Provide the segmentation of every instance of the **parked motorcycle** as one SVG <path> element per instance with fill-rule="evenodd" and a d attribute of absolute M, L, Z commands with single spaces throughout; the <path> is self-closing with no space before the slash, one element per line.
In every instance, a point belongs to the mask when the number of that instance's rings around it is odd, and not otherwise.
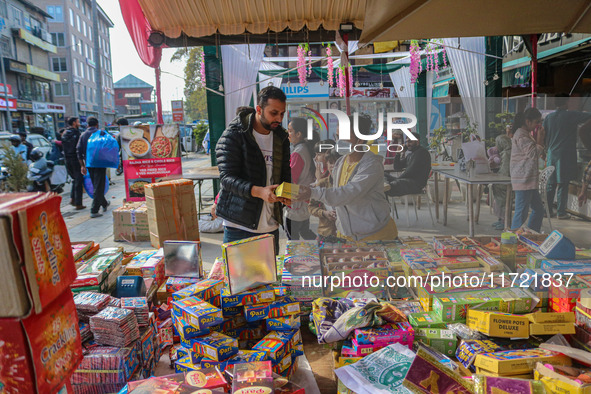
<path fill-rule="evenodd" d="M 53 161 L 45 159 L 43 153 L 39 148 L 35 148 L 31 152 L 30 156 L 31 162 L 29 165 L 29 169 L 27 177 L 32 183 L 29 187 L 29 191 L 34 192 L 49 192 L 51 191 L 59 194 L 63 192 L 64 183 L 59 183 L 55 184 L 52 182 L 55 166 Z"/>

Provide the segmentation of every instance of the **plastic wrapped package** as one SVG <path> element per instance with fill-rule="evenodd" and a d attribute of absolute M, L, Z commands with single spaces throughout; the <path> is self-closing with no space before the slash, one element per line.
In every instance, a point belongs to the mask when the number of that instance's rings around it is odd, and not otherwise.
<path fill-rule="evenodd" d="M 90 326 L 97 343 L 105 345 L 123 347 L 127 346 L 139 338 L 139 331 L 135 314 L 131 310 L 120 308 L 108 307 L 90 318 Z"/>
<path fill-rule="evenodd" d="M 474 390 L 475 394 L 501 393 L 520 394 L 542 394 L 546 393 L 541 382 L 536 380 L 520 379 L 488 376 L 476 374 L 473 378 L 474 384 Z"/>

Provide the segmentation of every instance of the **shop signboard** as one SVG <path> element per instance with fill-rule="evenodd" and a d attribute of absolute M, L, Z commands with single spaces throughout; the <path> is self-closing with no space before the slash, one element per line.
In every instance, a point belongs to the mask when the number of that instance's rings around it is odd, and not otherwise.
<path fill-rule="evenodd" d="M 5 85 L 1 83 L 0 84 L 0 94 L 5 95 L 6 93 Z M 7 86 L 7 92 L 9 96 L 12 96 L 13 94 L 12 87 L 9 83 Z"/>
<path fill-rule="evenodd" d="M 181 100 L 172 100 L 171 102 L 172 116 L 173 122 L 183 122 L 184 120 L 184 114 L 183 101 Z"/>
<path fill-rule="evenodd" d="M 353 87 L 351 93 L 351 99 L 368 99 L 372 100 L 377 99 L 392 99 L 396 98 L 396 94 L 393 87 L 382 87 L 377 86 L 373 87 Z M 337 93 L 337 89 L 338 88 L 334 87 L 330 89 L 330 98 L 340 98 Z"/>
<path fill-rule="evenodd" d="M 286 95 L 288 100 L 294 100 L 322 101 L 328 98 L 329 88 L 327 83 L 320 84 L 319 82 L 315 83 L 310 82 L 306 86 L 302 86 L 299 84 L 294 84 L 290 86 L 282 85 L 281 88 Z"/>
<path fill-rule="evenodd" d="M 60 104 L 40 102 L 33 101 L 32 104 L 32 108 L 34 113 L 65 113 L 65 106 Z"/>
<path fill-rule="evenodd" d="M 154 183 L 166 178 L 182 177 L 181 153 L 178 124 L 168 124 L 166 125 L 156 125 L 122 126 L 120 130 L 123 165 L 125 181 L 127 201 L 145 201 L 144 186 L 150 183 Z"/>
<path fill-rule="evenodd" d="M 16 111 L 17 109 L 17 100 L 12 98 L 9 98 L 8 102 L 9 104 L 8 106 L 10 111 Z M 0 97 L 0 110 L 6 110 L 7 106 L 6 101 L 3 97 Z"/>

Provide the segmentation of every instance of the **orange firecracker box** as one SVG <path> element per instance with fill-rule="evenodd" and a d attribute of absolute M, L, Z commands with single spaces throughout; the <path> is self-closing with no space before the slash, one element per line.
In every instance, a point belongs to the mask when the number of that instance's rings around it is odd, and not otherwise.
<path fill-rule="evenodd" d="M 157 249 L 163 246 L 164 241 L 171 240 L 199 241 L 199 230 L 197 209 L 193 181 L 185 179 L 180 179 L 150 184 L 145 186 L 146 205 L 148 209 L 148 224 L 149 228 L 151 245 Z"/>
<path fill-rule="evenodd" d="M 69 378 L 82 359 L 81 339 L 78 324 L 78 319 L 72 293 L 65 290 L 61 295 L 45 308 L 41 314 L 29 316 L 25 319 L 0 319 L 0 337 L 3 343 L 0 347 L 0 381 L 2 385 L 2 392 L 11 393 L 53 393 L 59 390 Z"/>
<path fill-rule="evenodd" d="M 77 275 L 68 232 L 60 210 L 61 197 L 52 193 L 13 193 L 0 195 L 0 249 L 8 254 L 8 264 L 3 264 L 0 273 L 5 287 L 3 294 L 6 298 L 0 306 L 0 317 L 22 317 L 28 314 L 31 310 L 38 315 L 74 282 Z"/>

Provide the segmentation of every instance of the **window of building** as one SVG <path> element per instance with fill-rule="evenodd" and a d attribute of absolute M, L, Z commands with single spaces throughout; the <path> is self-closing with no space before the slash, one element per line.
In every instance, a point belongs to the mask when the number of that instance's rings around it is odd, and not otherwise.
<path fill-rule="evenodd" d="M 78 62 L 74 59 L 73 58 L 74 67 L 75 65 L 74 69 L 75 73 L 74 74 L 75 76 L 79 76 L 79 69 Z"/>
<path fill-rule="evenodd" d="M 87 87 L 85 86 L 83 86 L 83 91 L 84 101 L 88 101 L 87 91 Z"/>
<path fill-rule="evenodd" d="M 55 45 L 58 47 L 64 47 L 65 45 L 65 37 L 64 33 L 51 33 L 52 41 L 53 45 Z"/>
<path fill-rule="evenodd" d="M 77 50 L 76 47 L 77 42 L 76 38 L 74 34 L 72 34 L 71 37 L 71 46 L 73 51 L 75 52 Z"/>
<path fill-rule="evenodd" d="M 19 26 L 23 26 L 23 17 L 24 19 L 23 11 L 11 5 L 11 9 L 12 19 L 15 25 Z"/>
<path fill-rule="evenodd" d="M 76 0 L 75 4 L 76 2 L 76 6 L 79 10 L 80 8 L 80 0 Z"/>
<path fill-rule="evenodd" d="M 79 15 L 76 15 L 77 29 L 80 32 L 82 32 L 81 26 L 81 22 L 80 17 Z"/>
<path fill-rule="evenodd" d="M 7 18 L 8 18 L 8 16 L 7 5 L 5 0 L 0 0 L 0 17 Z"/>
<path fill-rule="evenodd" d="M 51 15 L 53 19 L 48 21 L 51 22 L 63 22 L 63 10 L 62 6 L 47 6 L 47 13 Z"/>
<path fill-rule="evenodd" d="M 80 83 L 77 83 L 77 97 L 80 98 L 81 96 L 81 94 Z"/>
<path fill-rule="evenodd" d="M 31 31 L 32 29 L 31 24 L 31 20 L 30 15 L 29 15 L 25 13 L 24 16 L 24 27 L 27 31 Z"/>
<path fill-rule="evenodd" d="M 54 83 L 54 95 L 57 96 L 68 96 L 69 94 L 69 85 L 66 81 L 65 83 Z"/>
<path fill-rule="evenodd" d="M 80 65 L 81 77 L 83 78 L 87 77 L 85 75 L 85 66 L 83 62 L 81 61 L 80 60 Z"/>
<path fill-rule="evenodd" d="M 88 37 L 92 42 L 92 38 L 93 30 L 89 25 L 88 33 Z"/>
<path fill-rule="evenodd" d="M 78 51 L 80 54 L 81 56 L 83 53 L 83 43 L 81 39 L 79 39 L 78 44 Z"/>
<path fill-rule="evenodd" d="M 75 25 L 74 14 L 72 9 L 69 9 L 70 23 L 73 28 Z"/>
<path fill-rule="evenodd" d="M 123 93 L 118 93 L 117 95 L 118 99 L 122 99 L 123 97 Z"/>
<path fill-rule="evenodd" d="M 66 72 L 67 70 L 67 65 L 66 58 L 64 57 L 57 58 L 57 57 L 52 59 L 52 67 L 54 72 Z"/>

